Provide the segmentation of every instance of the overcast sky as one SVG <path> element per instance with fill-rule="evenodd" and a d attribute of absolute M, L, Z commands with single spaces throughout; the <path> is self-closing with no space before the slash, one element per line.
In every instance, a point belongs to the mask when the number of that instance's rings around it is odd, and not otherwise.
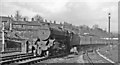
<path fill-rule="evenodd" d="M 118 30 L 118 0 L 0 0 L 0 15 L 4 16 L 13 15 L 14 15 L 16 10 L 19 10 L 20 12 L 23 16 L 27 16 L 31 18 L 32 17 L 37 14 L 41 15 L 44 18 L 50 20 L 56 20 L 58 22 L 65 22 L 63 21 L 70 23 L 72 23 L 74 25 L 89 25 L 87 26 L 92 27 L 92 25 L 97 24 L 99 25 L 99 27 L 107 30 L 108 28 L 108 12 L 112 13 L 111 14 L 111 31 L 113 32 L 117 32 Z"/>

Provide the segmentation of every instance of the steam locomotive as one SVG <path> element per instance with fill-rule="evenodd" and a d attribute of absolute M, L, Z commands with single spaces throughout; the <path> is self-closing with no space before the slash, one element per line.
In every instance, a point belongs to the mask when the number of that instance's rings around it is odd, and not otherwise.
<path fill-rule="evenodd" d="M 60 29 L 50 28 L 50 33 L 51 33 L 49 37 L 49 39 L 47 39 L 49 43 L 45 45 L 49 48 L 47 50 L 49 51 L 49 55 L 56 55 L 65 53 L 69 53 L 71 49 L 72 48 L 77 45 L 80 45 L 80 37 L 76 34 L 72 33 L 74 32 L 69 32 L 69 31 L 64 29 Z M 53 42 L 49 41 L 52 40 L 53 40 Z M 51 42 L 52 44 L 53 45 L 50 44 Z"/>

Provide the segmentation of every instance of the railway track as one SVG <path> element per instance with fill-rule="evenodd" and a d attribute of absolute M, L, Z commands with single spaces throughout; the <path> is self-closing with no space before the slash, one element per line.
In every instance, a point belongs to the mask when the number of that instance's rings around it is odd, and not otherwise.
<path fill-rule="evenodd" d="M 2 59 L 0 63 L 1 65 L 8 64 L 20 61 L 31 58 L 34 56 L 30 53 L 26 53 L 28 54 L 19 54 L 8 56 L 1 57 L 1 59 Z"/>
<path fill-rule="evenodd" d="M 31 53 L 24 53 L 22 54 L 18 54 L 9 56 L 5 56 L 1 57 L 2 61 L 16 59 L 14 58 L 19 58 L 32 55 Z"/>
<path fill-rule="evenodd" d="M 59 55 L 46 57 L 34 56 L 31 54 L 19 54 L 21 55 L 16 55 L 9 57 L 2 57 L 5 59 L 1 61 L 0 64 L 3 65 L 9 64 L 14 65 L 12 64 L 19 65 L 29 65 L 39 63 L 44 60 L 50 59 L 53 58 L 60 57 L 68 55 L 69 54 L 61 54 Z M 13 58 L 12 59 L 12 57 L 13 57 Z"/>
<path fill-rule="evenodd" d="M 24 61 L 16 62 L 17 65 L 30 65 L 40 63 L 42 61 L 48 60 L 52 58 L 56 58 L 57 56 L 57 58 L 69 55 L 70 54 L 66 53 L 64 54 L 60 54 L 55 56 L 43 57 L 38 57 L 34 58 Z"/>
<path fill-rule="evenodd" d="M 87 52 L 86 50 L 86 52 L 83 56 L 85 57 L 83 58 L 85 61 L 85 63 L 89 63 L 89 65 L 96 65 L 96 63 L 103 63 L 103 64 L 104 65 L 104 63 L 109 65 L 116 65 L 114 63 L 109 61 L 109 60 L 102 57 L 97 53 L 99 52 L 96 52 L 96 49 L 95 51 L 91 53 L 92 52 Z"/>
<path fill-rule="evenodd" d="M 85 56 L 87 61 L 88 61 L 89 65 L 94 65 L 94 64 L 87 51 L 86 50 L 86 54 L 83 55 Z"/>

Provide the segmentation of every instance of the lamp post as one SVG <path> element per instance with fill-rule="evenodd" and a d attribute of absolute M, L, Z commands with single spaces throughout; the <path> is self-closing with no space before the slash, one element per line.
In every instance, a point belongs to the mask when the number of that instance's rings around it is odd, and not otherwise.
<path fill-rule="evenodd" d="M 111 42 L 111 36 L 110 29 L 110 25 L 111 13 L 108 13 L 108 28 L 109 40 L 109 45 L 108 43 L 109 47 L 109 52 L 111 56 L 111 52 L 110 51 L 112 47 Z"/>
<path fill-rule="evenodd" d="M 2 21 L 2 26 L 3 24 L 2 31 L 2 52 L 6 51 L 4 50 L 5 48 L 4 49 L 5 45 L 5 36 L 4 38 L 5 32 L 5 22 L 8 22 L 6 21 Z"/>
<path fill-rule="evenodd" d="M 110 25 L 111 13 L 108 13 L 108 27 L 109 39 L 110 43 L 111 43 L 111 39 L 110 41 L 111 37 Z"/>
<path fill-rule="evenodd" d="M 108 21 L 109 19 L 108 24 L 108 33 L 110 33 L 110 25 L 111 13 L 108 13 Z"/>

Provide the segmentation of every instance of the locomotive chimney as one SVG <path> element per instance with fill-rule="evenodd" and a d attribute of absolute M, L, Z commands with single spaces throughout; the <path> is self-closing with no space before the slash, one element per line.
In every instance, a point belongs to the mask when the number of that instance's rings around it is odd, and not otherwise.
<path fill-rule="evenodd" d="M 26 18 L 24 18 L 24 21 L 26 21 Z"/>
<path fill-rule="evenodd" d="M 56 24 L 56 21 L 54 21 L 54 24 Z"/>
<path fill-rule="evenodd" d="M 52 21 L 49 22 L 52 23 Z"/>
<path fill-rule="evenodd" d="M 62 25 L 61 21 L 60 24 L 61 25 Z"/>
<path fill-rule="evenodd" d="M 46 18 L 45 21 L 46 22 L 47 22 Z"/>
<path fill-rule="evenodd" d="M 31 21 L 34 21 L 34 18 L 32 18 Z"/>

